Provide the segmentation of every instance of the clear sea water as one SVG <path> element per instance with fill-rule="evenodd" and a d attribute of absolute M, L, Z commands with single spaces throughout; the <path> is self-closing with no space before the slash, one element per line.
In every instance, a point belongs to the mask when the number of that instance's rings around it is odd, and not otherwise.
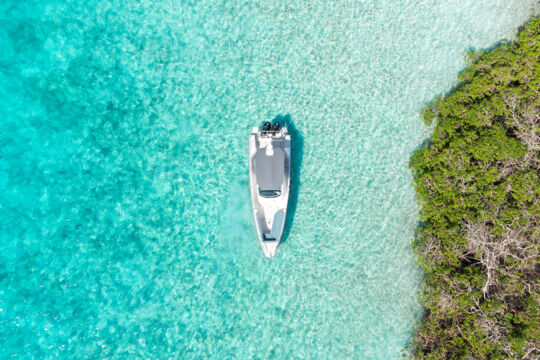
<path fill-rule="evenodd" d="M 339 0 L 183 1 L 173 0 L 1 1 L 0 10 L 0 358 L 143 359 L 397 359 L 411 341 L 413 326 L 423 313 L 417 301 L 422 279 L 409 248 L 419 219 L 408 164 L 409 155 L 430 135 L 417 113 L 430 99 L 451 89 L 464 63 L 463 51 L 490 47 L 503 39 L 511 39 L 539 5 L 533 0 Z M 285 238 L 274 261 L 264 258 L 254 231 L 248 188 L 247 137 L 252 126 L 278 116 L 287 120 L 292 128 L 294 147 L 293 193 Z"/>

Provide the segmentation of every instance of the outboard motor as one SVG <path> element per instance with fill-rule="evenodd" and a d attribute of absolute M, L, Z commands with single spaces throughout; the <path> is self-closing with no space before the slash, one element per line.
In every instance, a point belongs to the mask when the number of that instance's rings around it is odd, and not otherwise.
<path fill-rule="evenodd" d="M 273 124 L 272 129 L 273 131 L 277 131 L 276 132 L 280 130 L 280 124 L 281 123 L 277 122 Z"/>
<path fill-rule="evenodd" d="M 262 131 L 270 131 L 271 129 L 271 123 L 269 122 L 265 122 L 262 128 Z"/>

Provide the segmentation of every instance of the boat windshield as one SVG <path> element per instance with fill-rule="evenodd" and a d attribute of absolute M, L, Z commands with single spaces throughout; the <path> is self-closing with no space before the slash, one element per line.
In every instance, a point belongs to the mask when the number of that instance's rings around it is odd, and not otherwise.
<path fill-rule="evenodd" d="M 273 197 L 277 197 L 281 195 L 281 190 L 262 190 L 260 187 L 259 189 L 259 194 L 264 197 L 270 198 Z"/>

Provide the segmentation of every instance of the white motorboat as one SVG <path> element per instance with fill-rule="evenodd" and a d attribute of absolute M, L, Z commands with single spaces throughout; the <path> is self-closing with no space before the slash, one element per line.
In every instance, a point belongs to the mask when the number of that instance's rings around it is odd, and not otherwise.
<path fill-rule="evenodd" d="M 291 139 L 286 126 L 281 127 L 279 121 L 272 124 L 266 122 L 261 129 L 254 127 L 249 138 L 249 148 L 250 182 L 252 204 L 255 223 L 259 239 L 265 256 L 271 258 L 275 255 L 282 236 L 286 218 L 288 200 L 289 196 L 291 159 Z"/>

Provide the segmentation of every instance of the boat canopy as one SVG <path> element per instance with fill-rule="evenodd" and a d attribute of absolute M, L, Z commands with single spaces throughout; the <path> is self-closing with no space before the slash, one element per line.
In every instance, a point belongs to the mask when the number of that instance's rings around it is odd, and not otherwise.
<path fill-rule="evenodd" d="M 265 191 L 268 190 L 279 190 L 284 180 L 284 150 L 278 147 L 274 147 L 270 156 L 268 154 L 265 148 L 259 148 L 255 155 L 255 160 L 256 176 L 257 184 L 261 190 Z"/>

